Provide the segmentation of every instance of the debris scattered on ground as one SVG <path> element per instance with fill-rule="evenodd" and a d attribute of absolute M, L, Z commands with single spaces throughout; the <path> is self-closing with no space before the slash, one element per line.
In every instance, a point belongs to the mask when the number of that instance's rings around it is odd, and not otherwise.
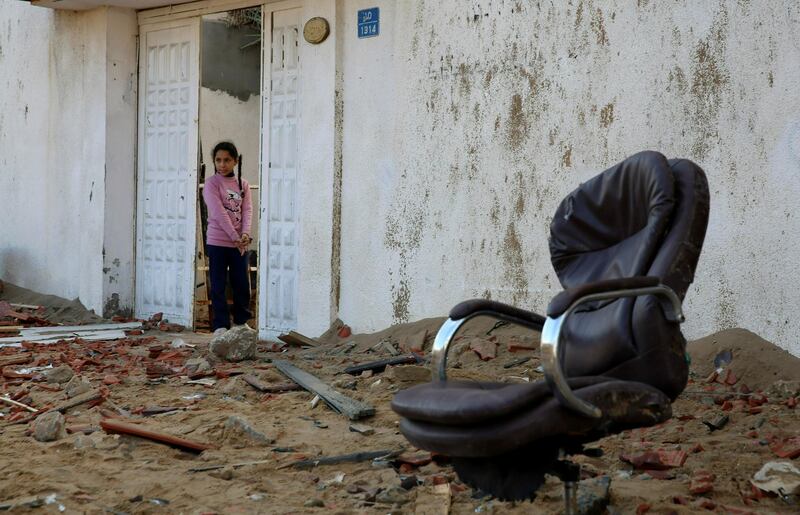
<path fill-rule="evenodd" d="M 757 488 L 763 491 L 781 495 L 783 496 L 800 494 L 800 470 L 793 464 L 789 462 L 773 462 L 766 462 L 760 470 L 754 474 L 751 483 Z"/>
<path fill-rule="evenodd" d="M 294 331 L 290 331 L 289 333 L 279 335 L 278 339 L 289 345 L 292 345 L 301 347 L 303 346 L 314 347 L 318 345 L 318 342 L 299 333 Z"/>
<path fill-rule="evenodd" d="M 36 418 L 33 427 L 33 435 L 36 440 L 42 442 L 50 442 L 66 436 L 65 425 L 65 418 L 59 411 L 53 411 L 44 414 Z"/>
<path fill-rule="evenodd" d="M 600 515 L 604 513 L 610 501 L 610 492 L 611 478 L 606 475 L 601 477 L 586 479 L 578 482 L 576 486 L 577 490 L 576 495 L 576 514 L 585 515 Z"/>
<path fill-rule="evenodd" d="M 251 359 L 255 356 L 257 348 L 257 332 L 246 325 L 240 325 L 232 328 L 214 337 L 210 342 L 209 349 L 212 354 L 226 361 L 235 362 Z"/>
<path fill-rule="evenodd" d="M 250 423 L 238 416 L 232 415 L 225 422 L 223 434 L 223 441 L 239 448 L 254 446 L 267 446 L 275 441 L 268 437 L 263 433 L 253 428 Z"/>
<path fill-rule="evenodd" d="M 314 376 L 292 365 L 286 361 L 277 360 L 273 362 L 274 366 L 292 380 L 307 390 L 317 395 L 329 406 L 335 411 L 344 415 L 350 419 L 355 420 L 373 415 L 375 411 L 373 407 L 364 403 L 350 398 L 338 392 L 324 383 Z"/>
<path fill-rule="evenodd" d="M 130 435 L 148 439 L 190 451 L 196 451 L 201 452 L 215 447 L 213 445 L 178 437 L 165 433 L 134 424 L 112 419 L 105 419 L 100 422 L 100 426 L 108 433 Z"/>
<path fill-rule="evenodd" d="M 62 365 L 57 367 L 46 370 L 44 373 L 45 378 L 48 383 L 59 383 L 57 384 L 67 383 L 73 378 L 74 374 L 73 370 L 67 365 Z"/>
<path fill-rule="evenodd" d="M 424 363 L 442 318 L 394 326 L 374 334 L 347 334 L 341 321 L 316 339 L 315 347 L 258 342 L 255 357 L 236 362 L 221 360 L 208 351 L 212 334 L 163 332 L 164 317 L 148 320 L 137 333 L 112 341 L 79 339 L 48 344 L 22 342 L 20 347 L 0 349 L 0 396 L 14 403 L 0 401 L 0 426 L 5 444 L 0 449 L 0 508 L 26 502 L 44 504 L 44 494 L 58 484 L 57 502 L 68 512 L 139 512 L 165 508 L 171 512 L 228 512 L 311 511 L 304 503 L 316 500 L 330 510 L 348 512 L 382 510 L 428 513 L 557 513 L 564 507 L 562 482 L 548 482 L 533 502 L 506 503 L 486 497 L 462 484 L 445 458 L 412 448 L 398 431 L 398 418 L 388 407 L 396 390 L 431 380 L 431 370 Z M 690 383 L 673 405 L 673 418 L 658 426 L 629 430 L 592 443 L 603 450 L 602 456 L 577 456 L 584 479 L 614 478 L 607 510 L 611 513 L 693 512 L 708 509 L 731 512 L 782 512 L 795 510 L 795 498 L 755 486 L 751 481 L 765 463 L 799 453 L 800 410 L 795 407 L 800 390 L 800 360 L 773 349 L 753 334 L 741 331 L 717 334 L 688 346 L 694 360 Z M 461 330 L 449 354 L 448 376 L 458 380 L 515 382 L 540 380 L 537 335 L 516 326 L 477 316 Z M 367 423 L 354 421 L 322 406 L 310 407 L 316 392 L 289 381 L 279 367 L 284 361 L 333 390 L 375 409 Z M 30 320 L 0 319 L 0 327 L 36 328 L 54 324 L 107 323 L 100 320 L 47 319 L 48 306 L 38 310 L 18 308 Z M 752 346 L 786 361 L 773 380 L 744 366 Z M 217 447 L 191 451 L 164 445 L 160 440 L 101 428 L 115 422 L 163 437 Z M 45 445 L 34 438 L 34 427 L 42 417 L 63 415 L 65 434 Z M 474 340 L 495 338 L 496 358 L 483 361 L 470 347 Z M 345 368 L 413 356 L 415 362 L 347 374 Z M 65 365 L 75 373 L 67 382 L 47 382 L 46 374 Z M 713 432 L 703 423 L 724 416 L 729 420 Z M 1 298 L 10 303 L 38 306 L 43 302 Z M 731 358 L 713 361 L 723 350 L 731 350 Z M 644 465 L 638 468 L 620 459 L 623 455 Z M 248 438 L 248 428 L 264 437 Z"/>
<path fill-rule="evenodd" d="M 403 356 L 398 356 L 394 357 L 351 366 L 344 369 L 345 374 L 358 375 L 366 371 L 370 371 L 374 373 L 379 373 L 384 372 L 387 366 L 394 366 L 419 363 L 423 361 L 421 357 L 415 354 L 411 354 Z"/>

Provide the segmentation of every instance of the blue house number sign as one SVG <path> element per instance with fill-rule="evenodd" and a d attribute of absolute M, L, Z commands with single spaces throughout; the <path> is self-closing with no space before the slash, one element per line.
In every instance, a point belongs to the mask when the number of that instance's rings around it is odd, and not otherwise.
<path fill-rule="evenodd" d="M 358 11 L 357 26 L 358 34 L 358 38 L 365 38 L 379 36 L 379 8 L 377 7 Z"/>

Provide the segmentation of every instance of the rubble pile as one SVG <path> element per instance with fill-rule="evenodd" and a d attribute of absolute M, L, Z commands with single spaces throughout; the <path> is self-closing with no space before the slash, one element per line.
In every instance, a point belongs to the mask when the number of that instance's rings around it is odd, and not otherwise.
<path fill-rule="evenodd" d="M 440 318 L 400 325 L 372 334 L 355 334 L 341 321 L 317 339 L 296 333 L 284 335 L 279 342 L 256 341 L 253 332 L 242 328 L 211 346 L 214 335 L 184 332 L 158 317 L 145 321 L 120 319 L 69 328 L 74 337 L 46 338 L 65 326 L 54 326 L 36 306 L 0 316 L 0 327 L 14 324 L 22 328 L 2 335 L 24 339 L 0 349 L 0 431 L 5 445 L 0 448 L 0 509 L 55 505 L 69 512 L 140 512 L 161 509 L 165 512 L 309 512 L 319 510 L 408 513 L 557 513 L 563 511 L 563 484 L 551 477 L 532 502 L 504 503 L 461 484 L 447 458 L 412 448 L 397 430 L 398 418 L 388 406 L 395 391 L 430 379 L 426 361 Z M 734 513 L 789 512 L 798 510 L 800 361 L 754 335 L 739 330 L 718 333 L 689 344 L 693 368 L 689 385 L 673 406 L 673 417 L 662 425 L 626 431 L 593 443 L 603 454 L 574 457 L 582 469 L 576 497 L 583 513 L 685 513 L 703 510 Z M 450 377 L 511 382 L 535 381 L 541 378 L 536 333 L 478 317 L 457 339 L 449 355 Z M 767 371 L 752 365 L 751 351 L 762 357 L 772 352 L 783 361 Z M 27 341 L 20 333 L 43 328 L 40 340 Z M 121 338 L 96 336 L 110 330 L 123 332 Z"/>

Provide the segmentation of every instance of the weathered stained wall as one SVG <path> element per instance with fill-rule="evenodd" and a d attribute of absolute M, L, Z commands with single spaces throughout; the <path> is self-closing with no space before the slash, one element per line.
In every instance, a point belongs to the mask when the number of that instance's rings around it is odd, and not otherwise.
<path fill-rule="evenodd" d="M 791 269 L 800 261 L 800 227 L 794 206 L 800 191 L 800 7 L 793 1 L 648 2 L 606 1 L 537 2 L 494 0 L 463 2 L 458 0 L 398 2 L 348 0 L 339 23 L 344 34 L 343 85 L 343 164 L 340 316 L 359 330 L 378 329 L 386 324 L 445 314 L 454 302 L 483 295 L 541 311 L 560 287 L 550 265 L 547 244 L 549 220 L 561 198 L 579 183 L 638 150 L 651 149 L 697 161 L 708 173 L 712 196 L 711 221 L 695 283 L 687 299 L 687 336 L 695 337 L 726 327 L 745 326 L 800 356 L 800 292 Z M 381 8 L 381 36 L 356 40 L 356 10 L 375 6 Z"/>
<path fill-rule="evenodd" d="M 132 224 L 123 218 L 123 228 L 115 226 L 114 218 L 107 220 L 106 175 L 126 177 L 125 171 L 107 170 L 106 151 L 118 147 L 107 145 L 107 125 L 126 126 L 125 109 L 106 101 L 108 92 L 119 89 L 107 81 L 116 77 L 108 70 L 122 63 L 116 54 L 121 43 L 107 46 L 108 29 L 112 29 L 116 38 L 124 38 L 118 27 L 125 26 L 104 8 L 78 13 L 37 8 L 23 2 L 3 0 L 0 15 L 0 161 L 0 277 L 29 288 L 70 298 L 78 298 L 89 308 L 101 314 L 108 298 L 116 291 L 124 304 L 132 285 L 130 277 L 123 277 L 121 290 L 106 286 L 104 254 L 106 235 L 125 238 L 125 228 Z M 114 259 L 124 260 L 132 251 L 132 237 L 115 247 Z M 134 58 L 127 60 L 135 72 L 135 31 L 133 37 Z M 122 81 L 127 72 L 118 68 Z M 125 203 L 113 207 L 124 211 Z M 116 188 L 127 188 L 123 181 Z M 132 274 L 130 267 L 123 273 Z"/>

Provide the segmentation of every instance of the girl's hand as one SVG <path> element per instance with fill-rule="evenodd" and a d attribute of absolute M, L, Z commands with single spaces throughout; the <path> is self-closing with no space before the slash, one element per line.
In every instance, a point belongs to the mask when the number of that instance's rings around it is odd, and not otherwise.
<path fill-rule="evenodd" d="M 245 252 L 247 252 L 249 246 L 253 239 L 247 234 L 243 233 L 239 240 L 235 242 L 235 247 L 239 250 L 241 255 L 244 255 Z"/>

